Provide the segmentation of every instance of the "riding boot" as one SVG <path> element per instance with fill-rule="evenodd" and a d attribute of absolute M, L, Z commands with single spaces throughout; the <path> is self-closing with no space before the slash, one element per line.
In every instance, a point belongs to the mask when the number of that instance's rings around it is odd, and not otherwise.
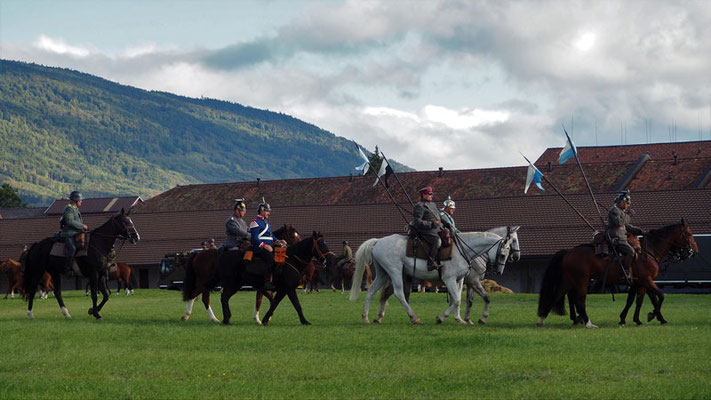
<path fill-rule="evenodd" d="M 437 257 L 439 249 L 435 246 L 430 244 L 428 244 L 429 248 L 428 251 L 427 270 L 430 271 L 438 269 L 442 266 L 436 263 L 435 258 Z"/>
<path fill-rule="evenodd" d="M 270 265 L 265 268 L 265 271 L 263 289 L 267 291 L 274 291 L 277 289 L 276 288 L 273 284 L 270 279 L 272 274 L 272 266 Z"/>

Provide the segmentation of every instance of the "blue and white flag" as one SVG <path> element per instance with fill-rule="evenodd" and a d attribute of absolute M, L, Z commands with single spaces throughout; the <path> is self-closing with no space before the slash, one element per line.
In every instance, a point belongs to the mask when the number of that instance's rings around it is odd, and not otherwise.
<path fill-rule="evenodd" d="M 558 160 L 559 164 L 564 164 L 568 160 L 574 157 L 577 153 L 577 148 L 573 145 L 572 141 L 566 131 L 566 139 L 567 137 L 566 143 L 564 147 L 561 151 Z"/>
<path fill-rule="evenodd" d="M 392 171 L 386 158 L 383 156 L 381 165 L 379 170 L 377 174 L 377 177 L 373 185 L 373 187 L 377 186 L 377 184 L 381 177 L 385 176 L 386 175 L 384 183 L 386 187 L 388 187 L 387 182 L 387 172 L 392 173 Z"/>
<path fill-rule="evenodd" d="M 364 162 L 359 166 L 355 167 L 355 169 L 360 171 L 364 175 L 368 172 L 369 166 L 369 161 L 368 157 L 364 154 L 360 146 L 356 145 L 356 146 L 361 157 L 363 158 Z"/>
<path fill-rule="evenodd" d="M 533 182 L 537 185 L 540 190 L 545 190 L 541 185 L 541 179 L 543 178 L 543 174 L 532 164 L 529 161 L 529 167 L 528 169 L 526 183 L 524 193 L 527 193 L 531 183 Z"/>

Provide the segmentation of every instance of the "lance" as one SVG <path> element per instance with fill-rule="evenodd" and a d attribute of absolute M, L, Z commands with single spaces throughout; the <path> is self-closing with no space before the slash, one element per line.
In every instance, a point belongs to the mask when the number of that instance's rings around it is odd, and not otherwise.
<path fill-rule="evenodd" d="M 406 224 L 409 224 L 409 220 L 404 214 L 402 210 L 401 206 L 398 205 L 394 197 L 377 172 L 374 172 L 378 181 L 379 181 L 386 191 L 394 205 L 395 205 Z"/>
<path fill-rule="evenodd" d="M 406 196 L 411 206 L 414 208 L 414 204 L 408 193 L 405 189 L 391 165 L 390 167 L 392 171 L 392 175 L 394 176 L 402 190 Z M 383 160 L 387 160 L 386 159 L 381 149 L 381 155 L 383 156 Z M 387 164 L 390 165 L 390 163 Z"/>
<path fill-rule="evenodd" d="M 561 193 L 551 181 L 547 179 L 545 175 L 541 174 L 541 176 L 548 184 L 578 215 L 594 232 L 599 232 L 578 209 Z M 533 165 L 527 157 L 521 153 L 524 158 L 529 164 Z"/>
<path fill-rule="evenodd" d="M 599 216 L 603 226 L 605 225 L 605 221 L 601 213 L 597 202 L 588 180 L 585 174 L 580 161 L 577 152 L 576 148 L 573 153 L 580 170 L 592 199 L 594 205 Z M 563 129 L 567 139 L 573 147 L 572 142 L 564 126 L 563 125 Z"/>

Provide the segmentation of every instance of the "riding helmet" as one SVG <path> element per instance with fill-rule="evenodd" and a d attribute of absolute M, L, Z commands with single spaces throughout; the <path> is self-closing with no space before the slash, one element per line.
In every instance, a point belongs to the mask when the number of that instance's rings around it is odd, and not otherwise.
<path fill-rule="evenodd" d="M 269 204 L 265 201 L 264 197 L 262 197 L 262 202 L 258 205 L 257 212 L 258 214 L 263 210 L 271 211 L 271 208 Z"/>
<path fill-rule="evenodd" d="M 622 190 L 615 199 L 615 204 L 621 201 L 625 201 L 629 204 L 631 204 L 630 190 Z"/>
<path fill-rule="evenodd" d="M 84 196 L 78 191 L 72 191 L 69 197 L 71 201 L 80 201 L 84 199 Z"/>
<path fill-rule="evenodd" d="M 233 209 L 238 209 L 236 210 L 244 211 L 246 210 L 246 206 L 245 199 L 243 198 L 239 198 L 234 200 Z"/>
<path fill-rule="evenodd" d="M 447 200 L 443 201 L 445 202 L 443 203 L 445 208 L 449 207 L 453 209 L 455 209 L 455 203 L 451 198 L 451 196 L 448 196 Z"/>

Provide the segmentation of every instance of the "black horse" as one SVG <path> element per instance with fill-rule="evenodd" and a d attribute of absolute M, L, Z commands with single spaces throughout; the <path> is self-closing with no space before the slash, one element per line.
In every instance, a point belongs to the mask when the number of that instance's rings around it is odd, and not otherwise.
<path fill-rule="evenodd" d="M 75 260 L 82 275 L 90 281 L 91 289 L 92 306 L 88 311 L 89 315 L 93 315 L 96 319 L 101 319 L 99 312 L 109 298 L 104 277 L 107 272 L 107 255 L 117 239 L 128 240 L 131 244 L 139 241 L 140 237 L 129 215 L 122 209 L 120 213 L 111 217 L 108 221 L 90 232 L 87 252 L 85 256 L 76 257 Z M 64 264 L 64 257 L 49 255 L 56 240 L 54 236 L 33 244 L 29 249 L 24 274 L 24 287 L 28 304 L 27 314 L 30 319 L 34 319 L 33 311 L 33 301 L 38 283 L 45 271 L 50 274 L 54 283 L 54 293 L 63 315 L 67 318 L 72 318 L 64 304 L 61 293 L 61 274 Z M 104 297 L 97 307 L 97 293 L 99 289 Z"/>
<path fill-rule="evenodd" d="M 310 325 L 304 316 L 296 291 L 303 272 L 308 265 L 312 258 L 318 258 L 322 263 L 325 259 L 327 254 L 331 254 L 323 239 L 323 235 L 319 232 L 313 232 L 312 236 L 302 240 L 287 248 L 287 260 L 283 265 L 274 267 L 272 280 L 276 289 L 274 299 L 267 293 L 260 289 L 256 289 L 265 295 L 270 301 L 270 307 L 261 323 L 266 325 L 282 299 L 288 296 L 299 316 L 301 323 L 305 325 Z M 243 253 L 238 251 L 231 251 L 222 254 L 218 259 L 219 274 L 223 290 L 221 298 L 223 313 L 223 324 L 230 324 L 231 312 L 229 306 L 229 299 L 244 285 L 260 286 L 263 281 L 263 276 L 252 275 L 246 272 L 242 261 Z"/>

